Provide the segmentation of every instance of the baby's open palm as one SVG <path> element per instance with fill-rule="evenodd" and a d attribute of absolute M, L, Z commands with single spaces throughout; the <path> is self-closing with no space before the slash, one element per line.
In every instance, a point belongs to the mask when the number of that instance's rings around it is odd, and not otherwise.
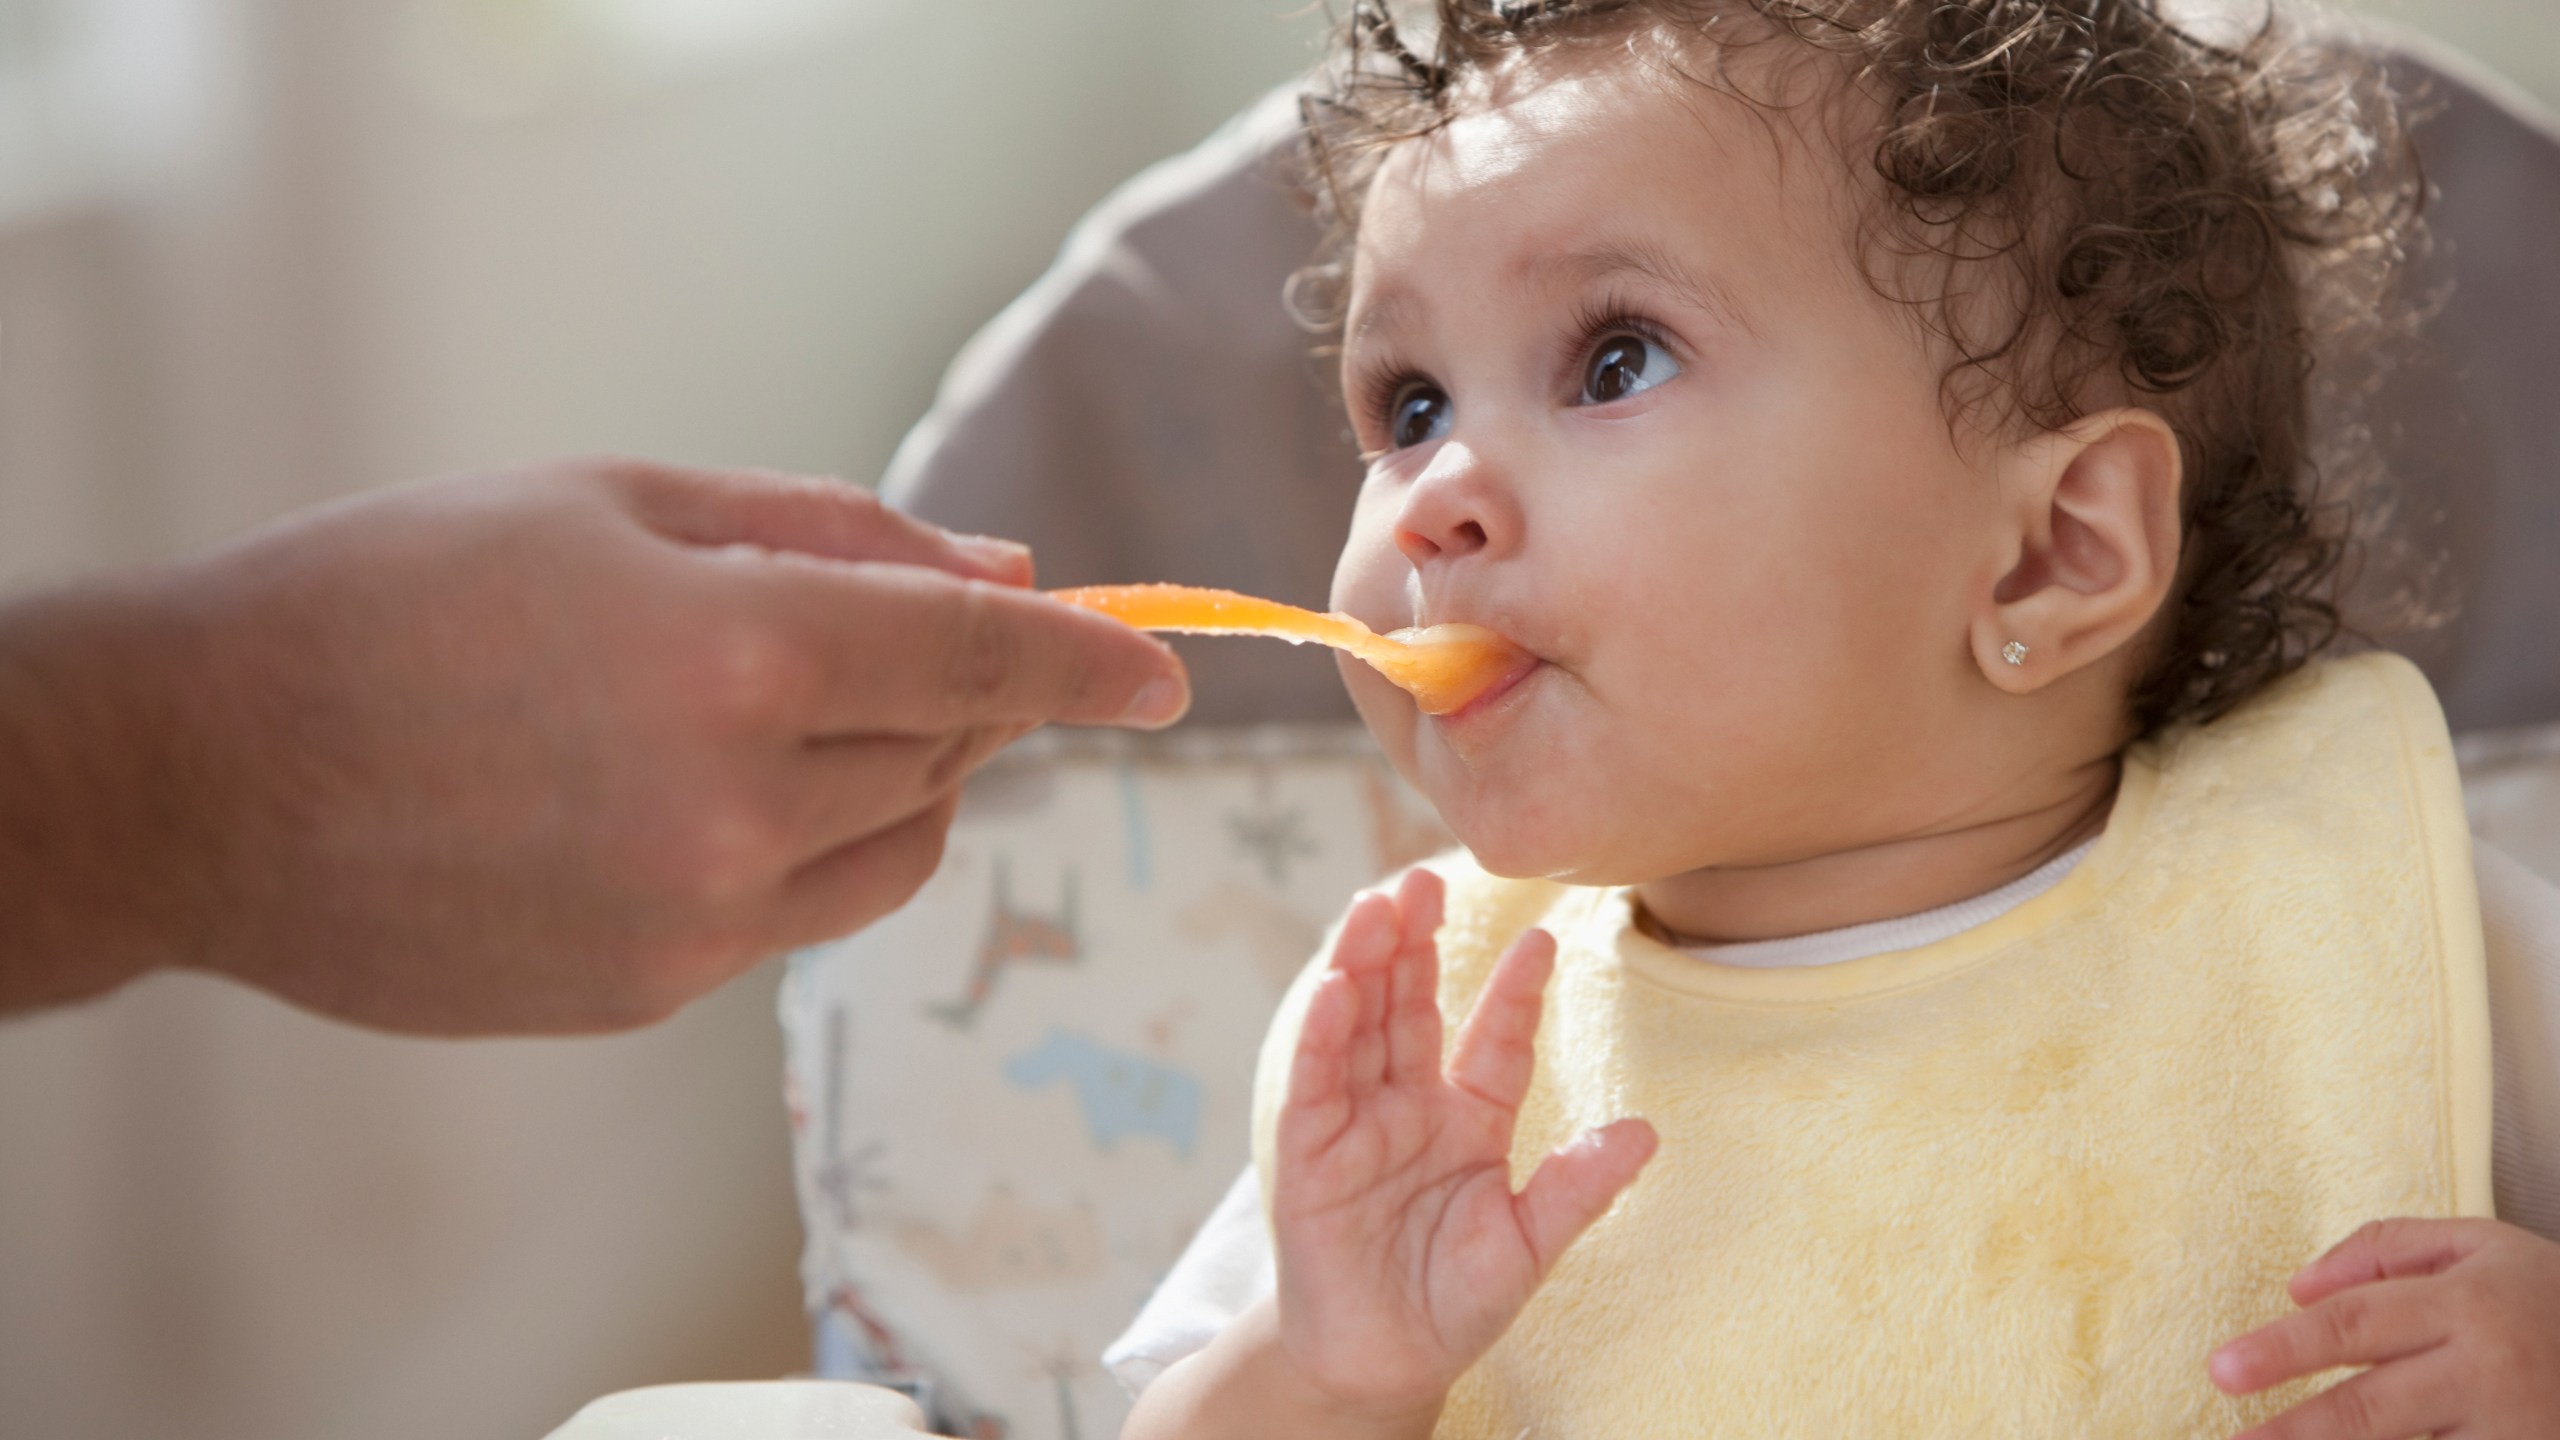
<path fill-rule="evenodd" d="M 1282 1343 L 1302 1373 L 1343 1404 L 1384 1409 L 1432 1404 L 1506 1329 L 1566 1247 L 1597 1219 L 1653 1153 L 1656 1137 L 1643 1120 L 1623 1120 L 1590 1132 L 1546 1158 L 1520 1193 L 1510 1191 L 1508 1161 L 1517 1111 L 1530 1086 L 1543 988 L 1553 965 L 1553 940 L 1533 930 L 1504 953 L 1443 1065 L 1435 944 L 1444 896 L 1436 875 L 1412 870 L 1393 896 L 1362 895 L 1345 920 L 1327 972 L 1311 996 L 1276 1137 L 1274 1205 Z"/>

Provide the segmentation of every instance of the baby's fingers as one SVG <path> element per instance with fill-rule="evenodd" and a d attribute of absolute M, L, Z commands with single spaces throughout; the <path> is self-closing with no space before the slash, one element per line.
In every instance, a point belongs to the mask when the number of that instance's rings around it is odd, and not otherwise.
<path fill-rule="evenodd" d="M 2379 1282 L 2350 1289 L 2220 1347 L 2208 1362 L 2213 1382 L 2230 1394 L 2247 1394 L 2340 1365 L 2376 1365 L 2436 1347 L 2449 1337 L 2450 1328 L 2437 1300 L 2437 1286 L 2425 1279 Z"/>
<path fill-rule="evenodd" d="M 1528 1092 L 1535 1068 L 1534 1044 L 1542 1009 L 1543 989 L 1552 971 L 1555 945 L 1548 933 L 1534 929 L 1517 940 L 1501 958 L 1465 1022 L 1450 1059 L 1448 1072 L 1451 1083 L 1506 1112 L 1516 1111 Z"/>
<path fill-rule="evenodd" d="M 1345 993 L 1335 1002 L 1346 1006 L 1339 1063 L 1347 1084 L 1362 1091 L 1384 1079 L 1390 1061 L 1386 1021 L 1392 1007 L 1394 965 L 1400 943 L 1400 919 L 1396 903 L 1385 895 L 1366 891 L 1355 899 L 1337 936 L 1329 962 L 1330 973 L 1321 980 L 1318 988 L 1340 987 Z M 1301 1058 L 1305 1053 L 1308 1038 L 1301 1033 Z"/>
<path fill-rule="evenodd" d="M 1588 1132 L 1547 1156 L 1514 1202 L 1515 1212 L 1534 1258 L 1538 1275 L 1544 1278 L 1559 1257 L 1607 1209 L 1654 1154 L 1659 1141 L 1649 1122 L 1631 1117 Z"/>
<path fill-rule="evenodd" d="M 1402 1011 L 1410 1006 L 1406 937 L 1419 899 L 1425 902 L 1431 925 L 1438 924 L 1437 877 L 1429 877 L 1419 892 L 1410 874 L 1395 898 L 1369 891 L 1355 898 L 1336 938 L 1324 973 L 1310 995 L 1291 1065 L 1287 1104 L 1282 1117 L 1284 1149 L 1293 1137 L 1310 1145 L 1324 1144 L 1347 1123 L 1352 1103 L 1392 1077 L 1392 1039 Z M 1436 1062 L 1437 1004 L 1427 980 L 1422 1003 L 1430 1007 Z"/>
<path fill-rule="evenodd" d="M 2239 1435 L 2232 1440 L 2418 1440 L 2455 1431 L 2477 1417 L 2455 1367 L 2438 1351 L 2376 1368 L 2332 1388 Z"/>
<path fill-rule="evenodd" d="M 1385 1072 L 1389 1083 L 1437 1084 L 1442 1072 L 1442 1020 L 1437 1001 L 1439 967 L 1435 936 L 1443 916 L 1444 894 L 1441 879 L 1427 869 L 1415 867 L 1400 880 L 1394 901 L 1399 925 L 1393 956 L 1388 965 L 1389 989 L 1384 1020 L 1386 1043 Z"/>
<path fill-rule="evenodd" d="M 2292 1277 L 2287 1290 L 2296 1304 L 2309 1307 L 2347 1288 L 2376 1281 L 2442 1273 L 2496 1237 L 2496 1222 L 2470 1219 L 2397 1218 L 2368 1222 Z"/>
<path fill-rule="evenodd" d="M 1445 904 L 1445 886 L 1437 874 L 1419 865 L 1406 872 L 1398 884 L 1395 903 L 1401 922 L 1400 944 L 1407 949 L 1434 949 L 1437 930 L 1442 923 Z"/>
<path fill-rule="evenodd" d="M 1298 1141 L 1315 1143 L 1341 1129 L 1355 1088 L 1350 1082 L 1348 1061 L 1362 1010 L 1357 989 L 1342 975 L 1332 973 L 1319 982 L 1309 998 L 1290 1071 L 1286 1103 L 1280 1119 L 1283 1150 L 1294 1148 Z"/>

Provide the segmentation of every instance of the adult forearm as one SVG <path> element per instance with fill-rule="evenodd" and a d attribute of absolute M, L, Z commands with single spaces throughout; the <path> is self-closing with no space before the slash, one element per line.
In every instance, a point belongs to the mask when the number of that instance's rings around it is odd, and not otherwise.
<path fill-rule="evenodd" d="M 205 936 L 218 885 L 209 857 L 218 849 L 217 760 L 199 752 L 202 732 L 187 713 L 212 699 L 187 693 L 185 619 L 173 611 L 158 576 L 139 576 L 30 596 L 0 606 L 0 1014 L 98 995 L 157 965 L 190 961 L 191 937 Z"/>
<path fill-rule="evenodd" d="M 1243 1315 L 1206 1348 L 1173 1366 L 1143 1393 L 1124 1432 L 1124 1440 L 1365 1440 L 1428 1440 L 1439 1415 L 1438 1404 L 1380 1412 L 1344 1405 L 1323 1394 L 1293 1367 L 1280 1340 L 1276 1305 L 1268 1299 Z"/>

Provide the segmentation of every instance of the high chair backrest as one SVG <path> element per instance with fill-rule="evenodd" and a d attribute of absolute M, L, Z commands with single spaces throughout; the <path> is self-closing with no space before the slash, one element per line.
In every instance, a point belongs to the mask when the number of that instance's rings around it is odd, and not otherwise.
<path fill-rule="evenodd" d="M 1152 581 L 1212 584 L 1322 609 L 1362 469 L 1315 339 L 1291 320 L 1280 299 L 1288 275 L 1312 255 L 1317 236 L 1283 169 L 1298 124 L 1294 92 L 1271 94 L 1190 152 L 1149 169 L 1106 200 L 1074 229 L 1053 269 L 993 321 L 954 361 L 934 406 L 894 457 L 883 487 L 891 502 L 945 526 L 1024 539 L 1036 547 L 1043 585 Z M 1192 726 L 1349 719 L 1352 713 L 1328 654 L 1316 648 L 1176 640 L 1195 676 Z"/>
<path fill-rule="evenodd" d="M 2430 112 L 2414 132 L 2434 194 L 2429 214 L 2437 248 L 2419 270 L 2419 284 L 2444 290 L 2444 303 L 2376 400 L 2377 436 L 2404 496 L 2400 519 L 2415 540 L 2440 547 L 2447 596 L 2459 607 L 2450 625 L 2393 642 L 2428 670 L 2456 732 L 2560 722 L 2560 519 L 2560 241 L 2560 121 L 2471 60 L 2424 41 L 2402 37 L 2393 64 L 2402 84 Z"/>

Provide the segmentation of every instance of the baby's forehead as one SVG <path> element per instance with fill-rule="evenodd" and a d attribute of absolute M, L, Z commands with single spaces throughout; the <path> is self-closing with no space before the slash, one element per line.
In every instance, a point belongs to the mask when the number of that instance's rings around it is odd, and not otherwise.
<path fill-rule="evenodd" d="M 1462 266 L 1478 278 L 1530 290 L 1569 288 L 1615 278 L 1648 279 L 1741 315 L 1749 313 L 1751 292 L 1850 281 L 1858 210 L 1847 166 L 1837 151 L 1821 153 L 1799 123 L 1763 114 L 1758 104 L 1653 65 L 1601 65 L 1588 60 L 1515 69 L 1474 94 L 1455 97 L 1446 123 L 1387 152 L 1365 198 L 1355 253 L 1352 304 L 1419 271 Z"/>
<path fill-rule="evenodd" d="M 1830 162 L 1813 168 L 1826 180 L 1847 180 L 1883 130 L 1890 105 L 1872 77 L 1864 77 L 1838 53 L 1777 32 L 1715 36 L 1658 21 L 1604 43 L 1521 51 L 1455 78 L 1438 104 L 1443 117 L 1506 115 L 1524 137 L 1544 137 L 1549 127 L 1576 114 L 1602 115 L 1624 123 L 1669 124 L 1685 116 L 1712 145 L 1748 147 L 1790 169 L 1810 159 Z"/>

